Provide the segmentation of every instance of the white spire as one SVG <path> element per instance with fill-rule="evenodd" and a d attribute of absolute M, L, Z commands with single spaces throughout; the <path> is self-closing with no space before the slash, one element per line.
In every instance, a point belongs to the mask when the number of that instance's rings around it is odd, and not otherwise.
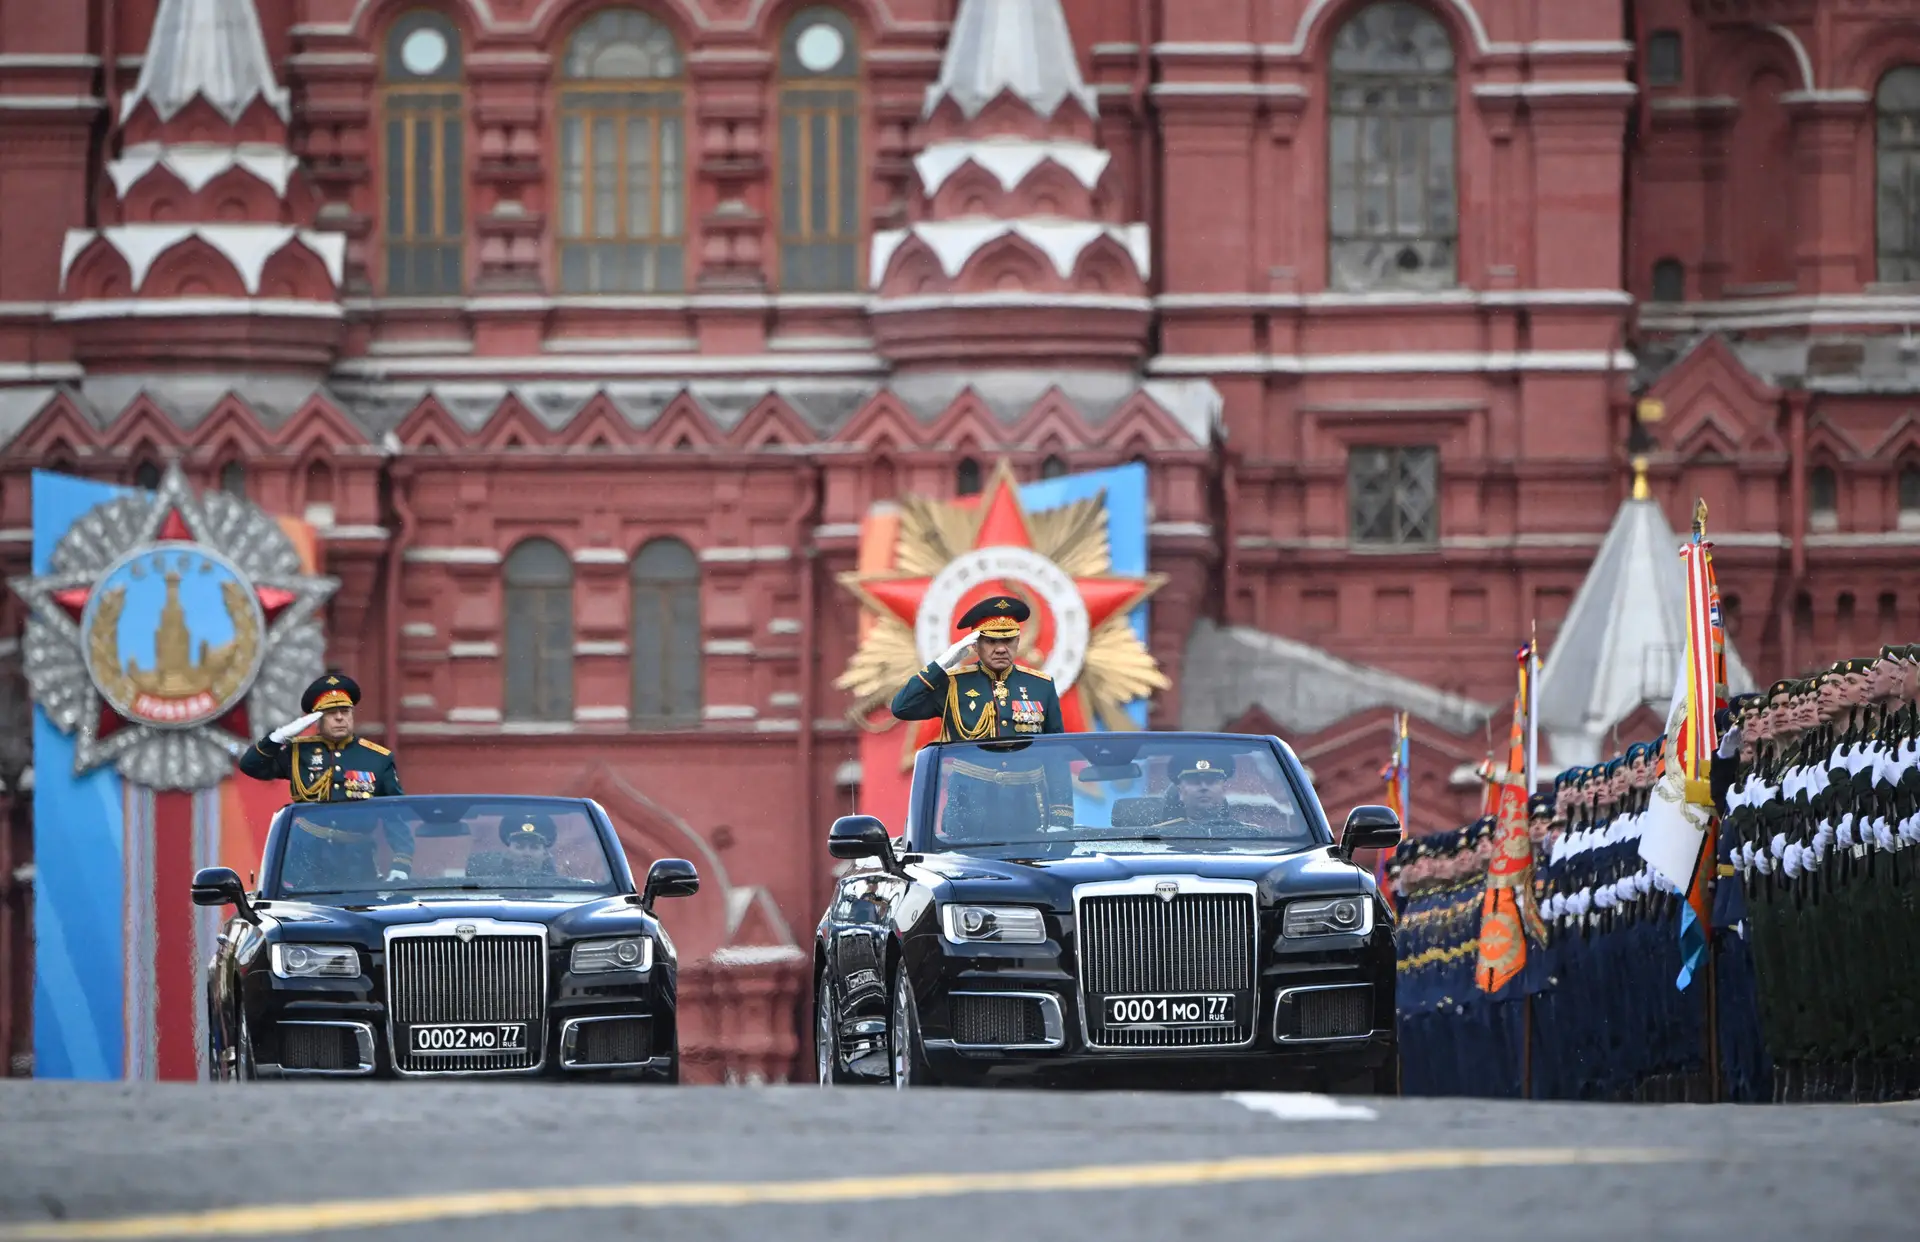
<path fill-rule="evenodd" d="M 1077 98 L 1089 117 L 1097 115 L 1096 97 L 1082 79 L 1070 30 L 1058 0 L 963 0 L 955 20 L 937 82 L 928 88 L 925 111 L 930 116 L 943 98 L 953 98 L 967 118 L 975 116 L 995 98 L 1009 90 L 1042 116 L 1051 117 L 1068 97 Z"/>
<path fill-rule="evenodd" d="M 1655 500 L 1631 498 L 1622 504 L 1547 654 L 1537 690 L 1538 718 L 1552 745 L 1555 766 L 1588 765 L 1605 758 L 1606 733 L 1644 704 L 1666 715 L 1686 641 L 1686 585 L 1678 553 L 1680 542 Z M 1729 687 L 1736 694 L 1752 688 L 1752 679 L 1728 641 L 1726 656 Z"/>
<path fill-rule="evenodd" d="M 138 82 L 123 104 L 121 120 L 128 118 L 142 100 L 149 101 L 162 121 L 168 120 L 200 96 L 231 122 L 237 120 L 257 97 L 263 99 L 285 120 L 288 116 L 287 94 L 275 78 L 253 0 L 161 0 Z"/>

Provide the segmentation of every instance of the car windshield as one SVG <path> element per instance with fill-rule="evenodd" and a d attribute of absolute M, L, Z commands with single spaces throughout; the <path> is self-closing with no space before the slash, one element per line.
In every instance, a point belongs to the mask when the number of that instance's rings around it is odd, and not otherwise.
<path fill-rule="evenodd" d="M 1077 734 L 1015 742 L 941 746 L 936 765 L 930 821 L 922 836 L 931 851 L 1017 845 L 1088 853 L 1121 841 L 1136 849 L 1252 848 L 1281 851 L 1320 845 L 1312 820 L 1302 811 L 1276 750 L 1262 739 L 1142 734 Z"/>
<path fill-rule="evenodd" d="M 586 803 L 575 800 L 524 798 L 407 797 L 293 806 L 283 812 L 285 842 L 273 895 L 282 897 L 546 892 L 576 894 L 616 892 L 616 871 Z"/>

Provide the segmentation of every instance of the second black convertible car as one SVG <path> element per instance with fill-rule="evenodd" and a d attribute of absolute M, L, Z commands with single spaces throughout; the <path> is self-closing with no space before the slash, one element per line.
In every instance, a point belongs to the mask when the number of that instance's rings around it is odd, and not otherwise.
<path fill-rule="evenodd" d="M 258 893 L 248 895 L 234 870 L 210 867 L 194 878 L 195 903 L 237 908 L 220 937 L 208 979 L 210 1063 L 216 1078 L 351 1076 L 603 1076 L 677 1082 L 676 952 L 653 908 L 654 899 L 697 892 L 698 874 L 684 859 L 660 859 L 637 888 L 611 823 L 597 803 L 579 799 L 500 796 L 418 796 L 287 806 L 271 823 Z"/>
<path fill-rule="evenodd" d="M 821 1082 L 966 1083 L 996 1077 L 1157 1085 L 1392 1091 L 1395 1071 L 1393 926 L 1371 873 L 1351 862 L 1352 850 L 1396 845 L 1401 826 L 1387 807 L 1356 807 L 1338 846 L 1301 764 L 1278 738 L 1233 735 L 1106 733 L 1055 735 L 1011 742 L 931 745 L 917 755 L 904 837 L 894 841 L 877 818 L 850 815 L 834 823 L 828 847 L 836 857 L 871 860 L 843 877 L 817 930 L 815 1046 Z"/>

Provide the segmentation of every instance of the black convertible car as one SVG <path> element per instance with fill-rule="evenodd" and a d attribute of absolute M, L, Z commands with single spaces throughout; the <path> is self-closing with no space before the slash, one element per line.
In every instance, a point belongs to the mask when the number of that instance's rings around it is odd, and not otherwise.
<path fill-rule="evenodd" d="M 284 807 L 272 820 L 258 893 L 249 895 L 231 868 L 208 868 L 194 876 L 193 899 L 198 905 L 235 907 L 209 971 L 209 1057 L 215 1078 L 593 1075 L 670 1082 L 678 1080 L 675 948 L 652 909 L 656 898 L 696 893 L 698 874 L 684 859 L 659 860 L 638 889 L 604 810 L 589 800 L 506 796 L 418 796 Z"/>
<path fill-rule="evenodd" d="M 930 745 L 916 757 L 905 836 L 894 840 L 877 818 L 855 815 L 834 822 L 828 847 L 837 858 L 872 860 L 843 876 L 816 933 L 815 1044 L 820 1082 L 971 1083 L 996 1078 L 1187 1086 L 1392 1091 L 1395 1077 L 1393 926 L 1371 873 L 1350 861 L 1353 850 L 1396 845 L 1401 825 L 1388 807 L 1356 807 L 1337 846 L 1310 782 L 1292 751 L 1277 738 L 1235 735 L 1110 733 L 1053 735 L 1010 742 Z"/>

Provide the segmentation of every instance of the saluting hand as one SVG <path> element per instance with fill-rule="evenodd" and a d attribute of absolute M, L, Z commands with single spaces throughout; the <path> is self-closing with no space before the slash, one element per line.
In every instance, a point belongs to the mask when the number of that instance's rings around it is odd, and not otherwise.
<path fill-rule="evenodd" d="M 951 647 L 947 651 L 937 658 L 936 663 L 944 670 L 951 673 L 972 653 L 978 633 L 969 634 Z"/>
<path fill-rule="evenodd" d="M 284 744 L 308 730 L 322 718 L 323 712 L 313 712 L 286 724 L 269 734 L 270 740 L 277 744 Z"/>

